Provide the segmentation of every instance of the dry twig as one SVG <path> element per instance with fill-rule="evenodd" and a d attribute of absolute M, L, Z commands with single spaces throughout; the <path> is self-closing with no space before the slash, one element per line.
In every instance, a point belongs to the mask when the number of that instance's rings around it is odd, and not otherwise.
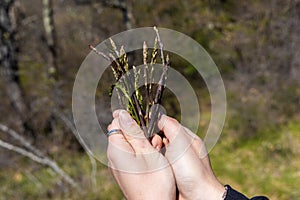
<path fill-rule="evenodd" d="M 0 140 L 0 146 L 6 149 L 13 151 L 31 159 L 32 160 L 36 162 L 49 167 L 55 171 L 58 174 L 68 183 L 73 187 L 80 190 L 81 192 L 81 189 L 77 183 L 65 172 L 59 167 L 55 161 L 46 156 L 40 151 L 32 145 L 23 137 L 19 134 L 13 130 L 2 124 L 0 124 L 0 131 L 8 133 L 11 136 L 18 140 L 22 145 L 28 149 L 28 150 L 3 141 L 4 140 Z"/>

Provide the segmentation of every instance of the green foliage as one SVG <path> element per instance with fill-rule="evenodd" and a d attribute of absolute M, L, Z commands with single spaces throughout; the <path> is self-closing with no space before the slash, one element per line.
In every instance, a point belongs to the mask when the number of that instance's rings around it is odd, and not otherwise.
<path fill-rule="evenodd" d="M 217 175 L 224 184 L 229 184 L 242 191 L 249 196 L 254 196 L 259 194 L 266 195 L 271 199 L 298 199 L 300 196 L 299 190 L 297 188 L 300 183 L 299 175 L 296 174 L 300 163 L 298 158 L 300 155 L 300 151 L 295 147 L 300 145 L 300 125 L 299 121 L 292 121 L 288 125 L 280 127 L 276 130 L 261 132 L 259 137 L 249 139 L 242 139 L 231 134 L 230 135 L 231 130 L 226 128 L 219 142 L 210 154 L 213 167 Z"/>
<path fill-rule="evenodd" d="M 225 128 L 224 132 L 221 136 L 220 140 L 210 154 L 212 165 L 217 176 L 223 184 L 228 184 L 250 196 L 261 194 L 266 195 L 271 199 L 298 199 L 300 195 L 298 188 L 300 181 L 298 173 L 300 162 L 298 158 L 300 155 L 299 147 L 300 143 L 300 121 L 292 121 L 288 124 L 280 127 L 275 131 L 267 131 L 260 133 L 259 137 L 243 139 L 233 136 L 229 127 Z M 90 178 L 90 172 L 91 168 L 89 160 L 85 153 L 65 151 L 57 153 L 57 160 L 64 170 L 65 170 L 81 184 L 83 188 L 83 193 L 74 190 L 66 185 L 61 184 L 58 177 L 49 169 L 37 166 L 31 166 L 29 161 L 23 158 L 18 164 L 20 170 L 8 169 L 0 172 L 1 196 L 4 199 L 52 199 L 59 200 L 70 199 L 74 200 L 87 199 L 122 199 L 123 195 L 106 167 L 98 163 L 97 165 L 96 186 L 92 186 Z"/>
<path fill-rule="evenodd" d="M 3 187 L 0 188 L 1 199 L 53 199 L 57 200 L 70 199 L 74 200 L 89 199 L 122 199 L 123 195 L 117 185 L 114 181 L 108 169 L 101 164 L 97 163 L 97 171 L 95 179 L 96 181 L 96 185 L 92 185 L 90 178 L 91 168 L 89 159 L 85 153 L 73 152 L 64 151 L 58 158 L 59 165 L 77 180 L 83 189 L 82 193 L 73 189 L 62 183 L 59 177 L 50 169 L 37 166 L 30 166 L 31 163 L 25 162 L 18 162 L 19 170 L 11 169 L 7 169 L 4 174 L 1 170 L 0 177 L 0 182 Z M 72 160 L 68 158 L 72 156 Z"/>

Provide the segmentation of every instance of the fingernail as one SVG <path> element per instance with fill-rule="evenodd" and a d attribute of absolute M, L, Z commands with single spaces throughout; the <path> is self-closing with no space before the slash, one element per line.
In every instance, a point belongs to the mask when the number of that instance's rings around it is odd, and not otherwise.
<path fill-rule="evenodd" d="M 132 124 L 133 122 L 133 120 L 129 114 L 125 111 L 121 111 L 119 114 L 120 123 L 125 126 L 128 126 Z"/>
<path fill-rule="evenodd" d="M 160 149 L 160 146 L 156 146 L 155 149 L 159 151 L 160 151 L 161 147 Z"/>
<path fill-rule="evenodd" d="M 165 124 L 166 119 L 165 121 L 165 115 L 164 114 L 160 116 L 158 120 L 158 123 L 157 124 L 159 128 L 163 128 Z"/>

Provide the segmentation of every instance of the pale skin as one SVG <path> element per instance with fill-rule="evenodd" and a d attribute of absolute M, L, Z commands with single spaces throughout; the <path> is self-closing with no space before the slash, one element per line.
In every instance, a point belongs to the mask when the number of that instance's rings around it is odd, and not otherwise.
<path fill-rule="evenodd" d="M 152 138 L 151 143 L 146 139 L 141 129 L 126 111 L 122 110 L 118 110 L 113 113 L 113 122 L 108 126 L 108 130 L 117 129 L 121 130 L 120 134 L 114 134 L 109 136 L 107 153 L 110 167 L 115 178 L 126 198 L 131 200 L 140 199 L 178 199 L 182 200 L 195 199 L 204 200 L 208 199 L 213 200 L 220 200 L 225 190 L 224 186 L 220 183 L 213 173 L 205 147 L 201 139 L 174 119 L 165 115 L 160 118 L 158 122 L 158 127 L 164 134 L 163 139 L 157 135 Z M 163 145 L 166 147 L 164 156 L 160 151 Z M 176 186 L 179 191 L 179 196 L 176 197 Z"/>

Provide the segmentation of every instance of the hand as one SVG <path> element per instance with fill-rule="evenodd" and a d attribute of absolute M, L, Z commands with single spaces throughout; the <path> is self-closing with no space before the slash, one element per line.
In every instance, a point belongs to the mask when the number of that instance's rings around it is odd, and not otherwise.
<path fill-rule="evenodd" d="M 176 199 L 176 192 L 175 179 L 170 166 L 167 160 L 159 151 L 163 142 L 156 138 L 153 138 L 152 145 L 145 137 L 143 132 L 137 124 L 125 110 L 118 110 L 113 113 L 113 122 L 108 126 L 108 130 L 117 129 L 121 129 L 121 134 L 114 134 L 108 137 L 108 143 L 107 156 L 109 161 L 109 165 L 116 180 L 127 199 L 138 199 L 142 200 L 153 199 Z M 156 148 L 152 147 L 153 144 Z"/>
<path fill-rule="evenodd" d="M 206 199 L 215 200 L 213 199 L 220 200 L 225 190 L 222 184 L 216 178 L 212 170 L 205 146 L 201 139 L 188 129 L 184 127 L 173 118 L 163 115 L 158 122 L 158 126 L 170 143 L 166 147 L 165 157 L 169 160 L 173 170 L 179 192 L 179 199 L 187 199 L 208 200 Z"/>

